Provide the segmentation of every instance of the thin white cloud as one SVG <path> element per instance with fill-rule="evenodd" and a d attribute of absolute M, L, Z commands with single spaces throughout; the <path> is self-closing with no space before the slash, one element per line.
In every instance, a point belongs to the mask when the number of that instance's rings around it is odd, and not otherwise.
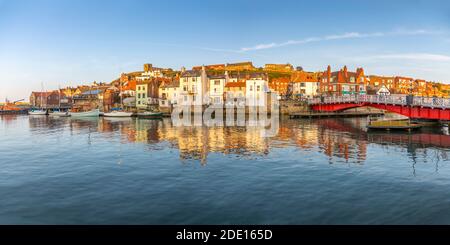
<path fill-rule="evenodd" d="M 280 43 L 275 43 L 275 42 L 264 44 L 258 44 L 254 46 L 250 47 L 244 47 L 239 50 L 241 52 L 260 50 L 281 47 L 291 45 L 304 44 L 314 42 L 329 41 L 336 40 L 351 39 L 368 38 L 390 36 L 397 36 L 420 35 L 427 35 L 440 34 L 442 33 L 437 31 L 419 30 L 396 30 L 398 31 L 388 32 L 362 33 L 356 32 L 350 32 L 341 34 L 329 35 L 322 37 L 311 37 L 299 40 L 292 40 Z"/>
<path fill-rule="evenodd" d="M 385 54 L 362 57 L 354 58 L 349 59 L 356 62 L 371 61 L 383 60 L 387 61 L 392 60 L 392 61 L 397 60 L 401 60 L 407 62 L 407 61 L 420 62 L 426 61 L 430 62 L 450 62 L 450 56 L 442 54 L 422 53 L 396 53 L 394 54 Z"/>

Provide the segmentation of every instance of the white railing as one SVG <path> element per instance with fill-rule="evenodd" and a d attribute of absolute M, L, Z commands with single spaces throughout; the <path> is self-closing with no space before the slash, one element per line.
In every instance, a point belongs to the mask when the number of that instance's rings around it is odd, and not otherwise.
<path fill-rule="evenodd" d="M 344 96 L 333 96 L 318 98 L 309 99 L 307 103 L 311 105 L 316 104 L 324 104 L 347 103 L 368 103 L 383 104 L 402 105 L 406 105 L 426 107 L 437 108 L 441 108 L 445 109 L 450 108 L 450 98 L 426 97 L 412 97 L 412 101 L 408 101 L 408 95 L 346 95 Z"/>

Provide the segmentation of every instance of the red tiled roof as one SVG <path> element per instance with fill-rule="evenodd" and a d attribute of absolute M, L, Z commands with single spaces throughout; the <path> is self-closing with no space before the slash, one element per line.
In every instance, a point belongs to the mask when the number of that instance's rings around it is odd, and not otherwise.
<path fill-rule="evenodd" d="M 244 82 L 230 82 L 226 84 L 225 87 L 245 87 L 246 85 L 246 83 Z"/>

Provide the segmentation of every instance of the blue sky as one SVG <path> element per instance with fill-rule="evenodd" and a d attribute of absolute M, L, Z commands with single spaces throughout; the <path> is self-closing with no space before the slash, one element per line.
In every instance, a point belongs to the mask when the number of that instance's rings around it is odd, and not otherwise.
<path fill-rule="evenodd" d="M 156 66 L 177 68 L 203 64 L 253 61 L 255 65 L 261 66 L 266 63 L 290 63 L 311 71 L 324 70 L 329 63 L 335 70 L 346 64 L 351 70 L 363 66 L 367 74 L 402 75 L 431 80 L 450 82 L 450 1 L 343 1 L 320 0 L 308 1 L 257 1 L 253 0 L 229 1 L 186 0 L 182 1 L 60 0 L 0 0 L 0 100 L 28 98 L 31 90 L 40 90 L 42 82 L 45 89 L 55 89 L 59 86 L 75 85 L 95 81 L 110 81 L 116 78 L 123 72 L 141 70 L 143 63 L 152 63 Z"/>

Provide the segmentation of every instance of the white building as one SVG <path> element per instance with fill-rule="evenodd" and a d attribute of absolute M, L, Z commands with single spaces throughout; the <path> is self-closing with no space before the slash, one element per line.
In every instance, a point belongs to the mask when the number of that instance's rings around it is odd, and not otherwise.
<path fill-rule="evenodd" d="M 183 67 L 180 79 L 180 87 L 178 101 L 178 105 L 192 105 L 196 106 L 207 105 L 209 98 L 205 98 L 205 94 L 209 91 L 209 81 L 206 72 L 203 66 L 201 70 L 190 70 L 186 71 Z"/>
<path fill-rule="evenodd" d="M 210 104 L 223 104 L 224 92 L 225 85 L 227 84 L 229 77 L 228 79 L 228 74 L 226 71 L 224 75 L 220 75 L 210 76 L 208 77 L 210 82 L 209 87 Z"/>
<path fill-rule="evenodd" d="M 376 93 L 377 95 L 381 95 L 388 96 L 390 95 L 390 92 L 388 88 L 384 85 L 382 85 L 382 86 Z"/>
<path fill-rule="evenodd" d="M 136 76 L 136 80 L 141 81 L 146 80 L 152 78 L 160 78 L 164 77 L 163 71 L 164 69 L 156 67 L 153 67 L 152 64 L 144 64 L 144 72 L 140 74 L 142 75 Z"/>
<path fill-rule="evenodd" d="M 159 102 L 159 106 L 162 107 L 171 107 L 171 105 L 174 105 L 178 103 L 178 97 L 180 88 L 179 87 L 179 80 L 175 80 L 170 83 L 165 83 L 160 86 L 159 91 L 160 98 Z"/>
<path fill-rule="evenodd" d="M 270 92 L 268 84 L 268 80 L 266 75 L 258 74 L 257 74 L 246 80 L 246 105 L 249 106 L 266 106 L 267 98 L 267 93 L 269 93 Z"/>
<path fill-rule="evenodd" d="M 318 82 L 311 82 L 307 81 L 309 82 L 298 82 L 292 83 L 292 95 L 295 97 L 304 97 L 311 98 L 318 95 L 319 93 L 319 86 L 320 86 Z"/>

